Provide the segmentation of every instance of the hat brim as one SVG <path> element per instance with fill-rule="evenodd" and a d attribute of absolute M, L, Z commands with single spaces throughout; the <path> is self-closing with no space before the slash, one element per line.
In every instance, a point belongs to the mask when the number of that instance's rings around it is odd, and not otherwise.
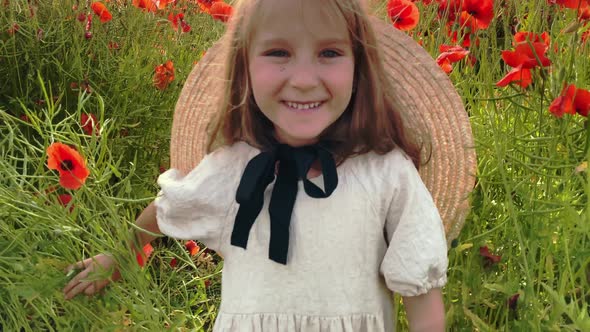
<path fill-rule="evenodd" d="M 430 55 L 409 36 L 381 20 L 373 17 L 372 22 L 383 57 L 385 70 L 392 83 L 397 102 L 401 106 L 402 116 L 409 131 L 422 138 L 428 147 L 423 156 L 430 161 L 419 169 L 423 181 L 429 190 L 440 213 L 444 224 L 447 240 L 451 241 L 459 235 L 470 207 L 469 195 L 475 185 L 476 157 L 470 122 L 461 99 L 449 78 L 439 67 Z M 216 43 L 206 54 L 193 69 L 189 75 L 179 97 L 174 114 L 171 135 L 171 167 L 186 173 L 195 167 L 205 155 L 208 137 L 207 126 L 214 117 L 221 92 L 224 88 L 224 56 L 221 43 Z"/>

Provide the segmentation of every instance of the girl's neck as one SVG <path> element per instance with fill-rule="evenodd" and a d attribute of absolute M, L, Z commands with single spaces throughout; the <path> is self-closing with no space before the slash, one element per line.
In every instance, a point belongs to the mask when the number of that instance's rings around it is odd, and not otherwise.
<path fill-rule="evenodd" d="M 322 174 L 322 170 L 320 161 L 318 160 L 316 160 L 312 165 L 307 174 L 307 178 L 309 179 L 317 177 Z"/>

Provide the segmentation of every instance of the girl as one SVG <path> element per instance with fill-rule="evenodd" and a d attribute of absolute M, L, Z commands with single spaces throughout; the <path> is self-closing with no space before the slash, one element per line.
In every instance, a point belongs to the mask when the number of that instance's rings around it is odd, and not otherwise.
<path fill-rule="evenodd" d="M 243 0 L 238 3 L 220 47 L 207 52 L 209 59 L 226 59 L 225 79 L 203 73 L 215 71 L 216 65 L 201 70 L 197 90 L 187 83 L 175 115 L 173 132 L 204 131 L 190 126 L 189 115 L 207 117 L 207 106 L 198 102 L 221 96 L 207 146 L 210 152 L 194 169 L 179 167 L 163 173 L 158 180 L 161 190 L 154 202 L 147 207 L 136 222 L 140 229 L 184 239 L 197 239 L 223 256 L 222 301 L 214 331 L 394 331 L 392 291 L 402 294 L 410 327 L 414 331 L 444 331 L 444 308 L 440 289 L 446 282 L 447 261 L 445 231 L 433 199 L 419 176 L 420 151 L 404 130 L 394 91 L 385 68 L 375 30 L 359 0 Z M 114 259 L 102 254 L 71 266 L 84 269 L 63 288 L 67 299 L 80 293 L 94 294 L 106 285 L 109 280 L 94 283 L 84 280 L 94 269 L 114 267 Z M 172 139 L 172 163 L 180 166 L 192 144 L 203 146 L 201 142 Z M 137 233 L 138 249 L 155 238 L 147 233 Z M 190 98 L 197 109 L 192 113 L 183 103 Z M 222 90 L 207 84 L 227 82 Z"/>

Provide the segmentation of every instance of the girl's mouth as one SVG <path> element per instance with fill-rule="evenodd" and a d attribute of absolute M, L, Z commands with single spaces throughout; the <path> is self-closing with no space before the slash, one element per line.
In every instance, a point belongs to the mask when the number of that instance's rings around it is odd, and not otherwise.
<path fill-rule="evenodd" d="M 283 101 L 282 103 L 289 108 L 295 111 L 304 112 L 312 112 L 318 110 L 324 103 L 324 101 L 316 102 L 299 103 L 297 102 Z"/>

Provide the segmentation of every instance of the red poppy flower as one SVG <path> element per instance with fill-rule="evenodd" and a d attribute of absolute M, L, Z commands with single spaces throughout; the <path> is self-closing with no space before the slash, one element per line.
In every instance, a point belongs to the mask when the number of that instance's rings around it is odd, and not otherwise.
<path fill-rule="evenodd" d="M 62 205 L 66 206 L 71 201 L 72 197 L 70 194 L 60 194 L 58 197 L 59 200 Z"/>
<path fill-rule="evenodd" d="M 413 29 L 417 25 L 419 21 L 420 13 L 418 7 L 412 2 L 408 0 L 389 0 L 387 4 L 387 13 L 392 22 L 394 27 L 398 29 L 403 31 L 407 31 Z"/>
<path fill-rule="evenodd" d="M 466 57 L 469 53 L 469 51 L 459 46 L 452 46 L 442 44 L 439 48 L 440 54 L 436 60 L 437 64 L 448 74 L 452 71 L 452 64 L 461 60 Z"/>
<path fill-rule="evenodd" d="M 582 89 L 577 89 L 573 104 L 576 113 L 577 113 L 585 117 L 587 117 L 589 112 L 590 112 L 590 91 Z"/>
<path fill-rule="evenodd" d="M 489 252 L 489 248 L 487 246 L 484 246 L 480 247 L 480 255 L 483 257 L 485 266 L 488 266 L 499 263 L 501 260 L 501 256 L 497 255 L 494 255 Z"/>
<path fill-rule="evenodd" d="M 173 81 L 175 77 L 175 73 L 174 66 L 172 61 L 168 60 L 165 64 L 158 65 L 155 69 L 154 84 L 159 90 L 163 90 L 167 88 L 169 84 Z"/>
<path fill-rule="evenodd" d="M 590 2 L 586 1 L 585 1 L 578 10 L 578 16 L 580 20 L 590 20 Z"/>
<path fill-rule="evenodd" d="M 195 241 L 191 240 L 190 240 L 185 243 L 185 247 L 189 252 L 191 256 L 194 256 L 198 254 L 200 250 L 200 248 L 199 246 Z"/>
<path fill-rule="evenodd" d="M 97 136 L 98 134 L 100 129 L 98 120 L 97 119 L 95 115 L 91 113 L 90 114 L 82 113 L 80 122 L 83 130 L 87 135 L 92 135 L 94 132 Z"/>
<path fill-rule="evenodd" d="M 561 117 L 565 114 L 575 114 L 577 113 L 585 117 L 587 117 L 590 110 L 590 91 L 583 89 L 576 88 L 575 84 L 565 85 L 559 97 L 553 100 L 549 107 L 549 111 L 556 117 Z"/>
<path fill-rule="evenodd" d="M 48 156 L 48 168 L 58 170 L 60 177 L 60 185 L 67 189 L 79 189 L 85 182 L 90 173 L 82 156 L 74 149 L 62 143 L 53 143 L 48 147 L 46 152 Z"/>
<path fill-rule="evenodd" d="M 225 23 L 226 22 L 230 19 L 233 13 L 233 7 L 230 5 L 222 1 L 215 1 L 217 2 L 213 2 L 209 10 L 210 15 L 216 20 L 218 20 Z"/>
<path fill-rule="evenodd" d="M 151 12 L 155 12 L 157 11 L 157 7 L 149 0 L 133 0 L 132 3 L 132 5 L 136 7 L 145 11 Z"/>
<path fill-rule="evenodd" d="M 179 13 L 175 15 L 171 12 L 168 17 L 168 19 L 171 23 L 172 26 L 175 31 L 178 31 L 178 24 L 180 23 L 182 31 L 186 33 L 190 31 L 191 29 L 190 25 L 185 22 L 184 19 L 184 15 L 183 13 Z"/>
<path fill-rule="evenodd" d="M 561 6 L 566 8 L 577 9 L 584 6 L 586 4 L 587 6 L 587 0 L 550 0 L 549 3 L 557 4 Z"/>
<path fill-rule="evenodd" d="M 67 207 L 70 202 L 71 202 L 72 198 L 72 196 L 68 194 L 60 194 L 58 197 L 58 199 L 61 205 L 65 207 Z M 72 204 L 69 209 L 69 212 L 72 212 L 74 207 L 73 204 Z"/>
<path fill-rule="evenodd" d="M 215 2 L 219 2 L 223 0 L 197 0 L 197 4 L 198 4 L 202 12 L 206 13 L 210 13 L 210 10 L 212 6 Z"/>
<path fill-rule="evenodd" d="M 112 20 L 112 16 L 105 5 L 101 2 L 94 2 L 91 4 L 91 8 L 95 14 L 99 16 L 102 23 L 105 23 L 111 20 Z"/>
<path fill-rule="evenodd" d="M 521 67 L 523 66 L 519 66 L 514 68 L 499 81 L 495 85 L 499 87 L 504 87 L 513 82 L 524 88 L 528 87 L 532 82 L 532 77 L 530 69 Z"/>
<path fill-rule="evenodd" d="M 484 29 L 488 28 L 490 23 L 494 16 L 493 7 L 493 0 L 462 0 L 462 10 L 460 18 L 460 24 L 462 27 L 467 26 L 471 27 L 472 31 L 479 29 Z"/>
<path fill-rule="evenodd" d="M 519 293 L 515 293 L 517 294 L 512 295 L 507 301 L 508 306 L 510 310 L 514 310 L 513 311 L 517 309 L 517 302 L 519 298 L 520 294 Z"/>
<path fill-rule="evenodd" d="M 169 264 L 171 268 L 175 268 L 177 266 L 178 262 L 176 258 L 172 258 Z"/>
<path fill-rule="evenodd" d="M 170 1 L 171 0 L 167 1 L 160 0 L 162 1 L 152 0 L 133 0 L 132 5 L 143 10 L 143 11 L 152 12 L 156 12 L 160 9 L 164 9 Z"/>
<path fill-rule="evenodd" d="M 561 117 L 565 114 L 576 114 L 573 105 L 574 97 L 576 93 L 576 89 L 575 85 L 571 84 L 564 87 L 559 97 L 553 100 L 549 107 L 549 111 L 556 117 Z"/>
<path fill-rule="evenodd" d="M 16 23 L 14 23 L 7 31 L 8 34 L 10 35 L 14 35 L 20 28 L 20 26 Z"/>
<path fill-rule="evenodd" d="M 548 48 L 550 44 L 550 38 L 549 34 L 546 31 L 541 34 L 540 35 L 533 32 L 529 32 L 521 31 L 522 32 L 517 32 L 514 36 L 514 41 L 513 45 L 516 46 L 520 44 L 521 43 L 527 43 L 528 45 L 528 42 L 534 43 L 538 43 L 540 42 L 544 43 Z"/>
<path fill-rule="evenodd" d="M 517 44 L 514 51 L 502 51 L 502 57 L 506 64 L 514 68 L 521 66 L 528 69 L 533 68 L 540 65 L 544 67 L 549 66 L 552 62 L 544 55 L 547 51 L 548 47 L 544 42 L 537 42 L 530 44 L 526 42 L 522 42 Z"/>
<path fill-rule="evenodd" d="M 146 260 L 148 258 L 149 258 L 153 251 L 154 250 L 151 244 L 149 243 L 148 243 L 142 248 L 143 253 L 137 253 L 136 258 L 136 259 L 138 263 L 141 267 L 144 267 L 145 265 L 144 256 Z"/>
<path fill-rule="evenodd" d="M 87 21 L 85 27 L 85 33 L 84 35 L 86 40 L 88 40 L 92 39 L 92 32 L 90 31 L 92 26 L 92 16 L 93 15 L 89 14 L 87 16 Z"/>

